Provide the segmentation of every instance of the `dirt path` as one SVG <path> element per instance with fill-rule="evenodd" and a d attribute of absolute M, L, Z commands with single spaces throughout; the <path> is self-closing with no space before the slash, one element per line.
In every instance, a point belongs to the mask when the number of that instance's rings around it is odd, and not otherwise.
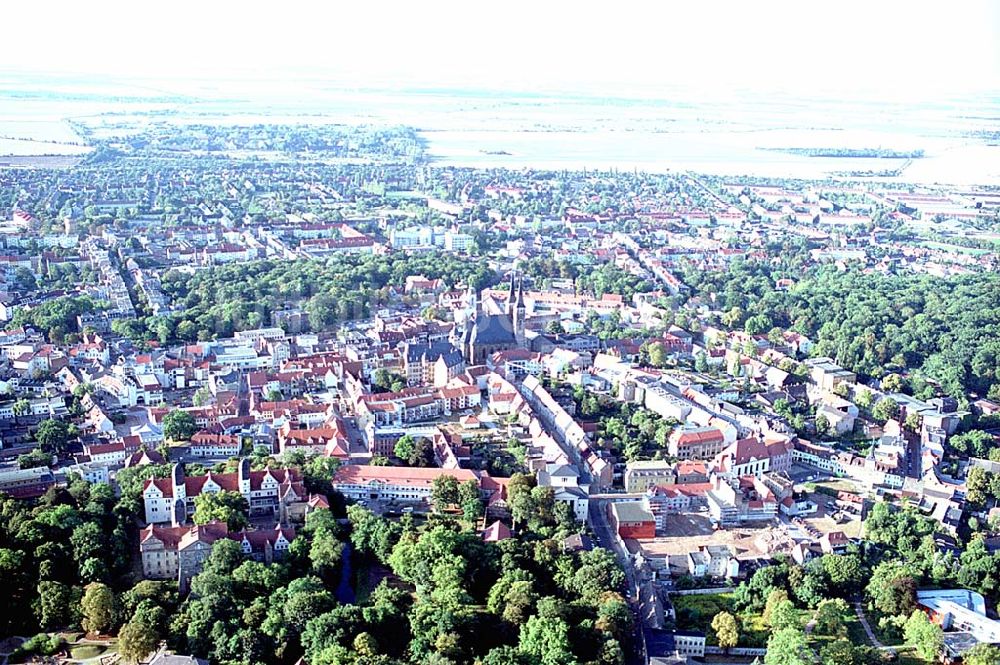
<path fill-rule="evenodd" d="M 855 612 L 872 645 L 880 649 L 886 649 L 888 648 L 879 641 L 871 627 L 864 612 L 860 601 L 855 601 L 854 606 Z"/>

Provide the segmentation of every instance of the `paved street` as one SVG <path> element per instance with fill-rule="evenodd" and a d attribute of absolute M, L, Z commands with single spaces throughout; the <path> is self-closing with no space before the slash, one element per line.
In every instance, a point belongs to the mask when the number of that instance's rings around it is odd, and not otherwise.
<path fill-rule="evenodd" d="M 363 434 L 357 426 L 354 417 L 344 417 L 345 433 L 349 443 L 350 454 L 352 463 L 367 463 L 371 458 L 371 454 L 365 442 Z"/>
<path fill-rule="evenodd" d="M 608 502 L 603 500 L 592 500 L 589 507 L 590 515 L 590 521 L 599 545 L 614 552 L 618 557 L 625 571 L 627 582 L 628 601 L 634 603 L 638 602 L 636 576 L 628 552 L 621 545 L 613 530 L 607 520 L 606 513 Z"/>
<path fill-rule="evenodd" d="M 607 508 L 609 500 L 592 498 L 589 507 L 589 520 L 599 546 L 614 551 L 626 574 L 627 598 L 634 614 L 638 617 L 637 626 L 637 638 L 641 635 L 642 658 L 636 658 L 634 662 L 646 662 L 646 647 L 655 634 L 653 629 L 662 625 L 663 611 L 662 606 L 658 601 L 654 585 L 648 580 L 638 580 L 629 553 L 621 544 L 607 520 Z"/>

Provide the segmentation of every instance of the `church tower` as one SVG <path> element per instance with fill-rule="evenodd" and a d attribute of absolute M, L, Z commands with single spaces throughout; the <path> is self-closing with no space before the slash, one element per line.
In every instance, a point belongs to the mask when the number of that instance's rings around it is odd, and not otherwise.
<path fill-rule="evenodd" d="M 515 282 L 515 275 L 514 271 L 511 271 L 510 281 L 505 306 L 505 311 L 508 317 L 513 321 L 514 313 L 516 289 Z"/>
<path fill-rule="evenodd" d="M 172 494 L 174 498 L 185 499 L 187 498 L 186 491 L 186 484 L 184 466 L 182 463 L 176 463 L 173 467 L 171 473 Z"/>
<path fill-rule="evenodd" d="M 518 348 L 526 348 L 526 343 L 524 328 L 526 315 L 526 307 L 524 298 L 523 283 L 523 279 L 518 281 L 518 286 L 512 321 Z"/>
<path fill-rule="evenodd" d="M 466 315 L 466 324 L 470 323 L 476 316 L 480 307 L 478 291 L 470 284 L 467 290 L 466 299 L 467 306 Z"/>
<path fill-rule="evenodd" d="M 467 307 L 465 316 L 464 327 L 460 343 L 460 349 L 468 364 L 473 364 L 474 350 L 474 329 L 479 318 L 481 306 L 479 298 L 479 292 L 475 289 L 474 285 L 470 284 L 467 291 Z"/>

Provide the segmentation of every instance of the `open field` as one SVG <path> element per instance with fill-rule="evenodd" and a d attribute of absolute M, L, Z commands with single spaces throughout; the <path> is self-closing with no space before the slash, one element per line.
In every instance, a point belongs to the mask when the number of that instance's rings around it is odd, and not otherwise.
<path fill-rule="evenodd" d="M 106 654 L 107 648 L 101 645 L 85 644 L 83 645 L 71 647 L 70 652 L 70 656 L 75 660 L 85 660 Z"/>
<path fill-rule="evenodd" d="M 796 96 L 756 95 L 745 91 L 733 98 L 706 99 L 701 90 L 679 89 L 656 96 L 602 86 L 575 92 L 570 103 L 560 98 L 497 90 L 442 89 L 409 91 L 375 87 L 338 89 L 325 79 L 318 87 L 308 76 L 290 79 L 277 86 L 273 80 L 228 82 L 222 95 L 217 80 L 145 79 L 142 86 L 130 81 L 59 80 L 12 74 L 0 86 L 0 136 L 51 142 L 63 154 L 81 149 L 66 120 L 72 119 L 104 138 L 110 125 L 154 121 L 157 112 L 170 111 L 172 122 L 198 124 L 329 124 L 348 123 L 405 124 L 417 127 L 428 145 L 430 158 L 442 165 L 556 169 L 576 168 L 674 170 L 781 177 L 822 178 L 853 172 L 895 172 L 878 179 L 926 182 L 1000 182 L 1000 147 L 977 135 L 991 128 L 980 119 L 992 115 L 994 102 L 977 96 L 956 104 L 895 107 L 892 113 L 877 112 L 886 102 L 836 99 L 836 103 L 805 104 Z M 908 153 L 919 150 L 922 156 L 913 159 L 861 156 L 874 148 Z M 8 152 L 53 152 L 52 148 L 19 140 Z M 892 118 L 891 122 L 857 122 L 860 117 Z"/>
<path fill-rule="evenodd" d="M 82 156 L 66 155 L 0 155 L 0 167 L 21 168 L 47 168 L 64 169 L 73 167 L 82 160 Z"/>
<path fill-rule="evenodd" d="M 684 537 L 711 536 L 714 532 L 712 525 L 707 513 L 681 513 L 683 514 L 669 515 L 665 518 L 666 524 L 665 533 L 672 537 Z"/>
<path fill-rule="evenodd" d="M 671 597 L 677 616 L 677 628 L 683 630 L 705 631 L 708 645 L 717 645 L 717 641 L 711 627 L 711 621 L 718 612 L 730 612 L 737 616 L 740 628 L 740 646 L 752 647 L 765 646 L 772 631 L 760 614 L 737 614 L 733 607 L 735 595 L 730 592 L 715 594 L 680 596 Z M 849 611 L 844 618 L 846 637 L 854 644 L 869 644 L 868 639 L 854 611 Z M 818 652 L 827 642 L 835 640 L 837 636 L 817 634 L 814 630 L 808 637 L 809 645 Z M 814 616 L 814 610 L 800 609 L 799 619 L 803 629 Z M 909 661 L 904 658 L 901 662 L 917 665 L 925 662 L 918 659 Z"/>
<path fill-rule="evenodd" d="M 808 498 L 819 506 L 815 514 L 801 517 L 803 522 L 820 533 L 824 534 L 834 531 L 842 531 L 850 538 L 860 537 L 862 524 L 859 517 L 844 513 L 846 519 L 839 522 L 832 517 L 833 513 L 838 512 L 833 498 L 827 495 L 818 493 L 811 493 Z"/>

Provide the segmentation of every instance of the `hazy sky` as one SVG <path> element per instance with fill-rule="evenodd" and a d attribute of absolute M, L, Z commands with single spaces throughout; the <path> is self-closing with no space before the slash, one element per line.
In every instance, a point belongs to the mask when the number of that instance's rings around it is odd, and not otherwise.
<path fill-rule="evenodd" d="M 878 91 L 888 96 L 979 90 L 1000 91 L 1000 0 L 892 0 L 670 1 L 640 2 L 617 0 L 599 3 L 502 0 L 491 2 L 389 2 L 382 0 L 226 2 L 211 0 L 161 2 L 52 2 L 34 0 L 6 5 L 0 70 L 80 71 L 118 77 L 285 76 L 290 72 L 320 73 L 348 81 L 429 85 L 464 85 L 488 88 L 575 88 L 612 83 L 635 90 L 694 84 L 704 88 L 739 85 L 789 91 L 833 90 Z"/>

